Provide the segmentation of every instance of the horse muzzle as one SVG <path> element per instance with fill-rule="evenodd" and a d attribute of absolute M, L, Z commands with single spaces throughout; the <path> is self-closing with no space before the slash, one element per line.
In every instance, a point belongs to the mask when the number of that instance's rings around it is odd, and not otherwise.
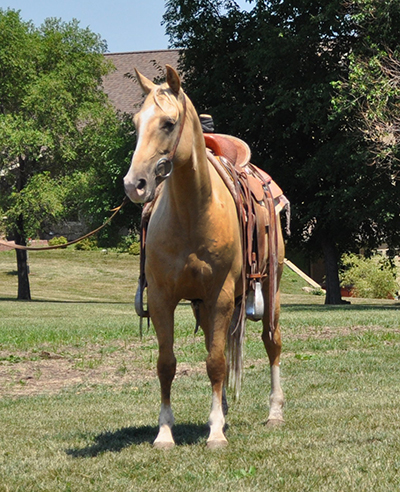
<path fill-rule="evenodd" d="M 133 174 L 130 170 L 124 178 L 124 186 L 126 194 L 133 203 L 144 203 L 152 201 L 155 195 L 155 190 L 159 184 L 170 176 L 173 170 L 173 161 L 165 157 L 158 160 L 153 172 L 149 174 L 144 173 L 142 174 Z"/>
<path fill-rule="evenodd" d="M 124 186 L 125 192 L 128 197 L 132 202 L 137 203 L 145 203 L 150 201 L 154 198 L 155 190 L 155 183 L 149 186 L 148 180 L 144 178 L 132 178 L 127 175 L 124 178 Z"/>

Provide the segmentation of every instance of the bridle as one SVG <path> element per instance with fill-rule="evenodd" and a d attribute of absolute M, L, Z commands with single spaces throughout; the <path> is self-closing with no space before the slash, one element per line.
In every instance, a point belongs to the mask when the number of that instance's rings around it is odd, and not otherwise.
<path fill-rule="evenodd" d="M 187 109 L 186 98 L 185 94 L 182 91 L 183 97 L 183 111 L 179 131 L 173 146 L 170 152 L 166 156 L 159 159 L 156 165 L 155 170 L 156 179 L 158 184 L 159 184 L 170 176 L 173 171 L 173 160 L 183 132 L 186 116 Z"/>

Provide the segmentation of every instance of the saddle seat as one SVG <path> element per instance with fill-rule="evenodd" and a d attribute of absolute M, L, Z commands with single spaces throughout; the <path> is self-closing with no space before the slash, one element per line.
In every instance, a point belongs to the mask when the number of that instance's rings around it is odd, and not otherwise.
<path fill-rule="evenodd" d="M 236 137 L 228 135 L 204 133 L 206 147 L 212 151 L 215 155 L 224 157 L 233 165 L 239 168 L 244 166 L 251 160 L 251 152 L 247 143 Z"/>
<path fill-rule="evenodd" d="M 266 182 L 270 189 L 277 214 L 288 205 L 288 201 L 284 195 L 281 189 L 268 173 L 250 163 L 251 157 L 251 151 L 247 143 L 240 139 L 230 135 L 205 133 L 204 136 L 206 147 L 217 157 L 226 159 L 233 168 L 240 174 L 245 173 L 250 190 L 256 201 L 262 203 L 265 197 L 264 186 Z"/>

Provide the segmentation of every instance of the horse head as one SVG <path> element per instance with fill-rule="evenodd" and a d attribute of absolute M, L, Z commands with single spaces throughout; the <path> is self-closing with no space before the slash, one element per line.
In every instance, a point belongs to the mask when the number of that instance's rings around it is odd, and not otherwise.
<path fill-rule="evenodd" d="M 124 185 L 126 194 L 133 202 L 144 203 L 151 201 L 154 197 L 157 186 L 173 172 L 174 160 L 183 131 L 186 113 L 186 98 L 182 90 L 179 75 L 171 66 L 167 65 L 167 82 L 161 85 L 157 85 L 142 75 L 135 69 L 137 79 L 143 91 L 147 96 L 141 109 L 135 116 L 134 120 L 137 132 L 137 145 L 128 172 L 124 178 Z"/>

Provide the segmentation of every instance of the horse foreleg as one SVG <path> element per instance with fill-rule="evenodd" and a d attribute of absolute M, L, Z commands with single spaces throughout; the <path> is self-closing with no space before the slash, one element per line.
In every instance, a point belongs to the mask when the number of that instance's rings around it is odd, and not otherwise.
<path fill-rule="evenodd" d="M 175 444 L 172 433 L 172 428 L 174 424 L 174 416 L 172 411 L 170 398 L 172 382 L 174 378 L 176 370 L 176 360 L 172 350 L 166 350 L 166 346 L 160 347 L 159 350 L 159 356 L 157 365 L 157 369 L 161 390 L 161 407 L 159 417 L 159 431 L 154 443 L 154 447 L 165 449 L 172 448 Z"/>
<path fill-rule="evenodd" d="M 225 345 L 226 341 L 226 334 L 233 311 L 233 296 L 231 301 L 226 294 L 222 294 L 224 298 L 219 300 L 215 308 L 215 315 L 207 316 L 205 322 L 203 313 L 203 323 L 202 327 L 205 332 L 208 355 L 206 363 L 207 367 L 207 371 L 212 387 L 212 401 L 211 410 L 209 418 L 210 433 L 207 441 L 207 447 L 211 449 L 227 446 L 228 442 L 224 434 L 225 416 L 227 409 L 224 385 L 226 370 Z"/>
<path fill-rule="evenodd" d="M 154 443 L 154 447 L 166 449 L 173 447 L 175 443 L 172 434 L 172 428 L 174 424 L 174 418 L 171 406 L 171 387 L 176 371 L 176 360 L 173 350 L 173 310 L 159 307 L 161 303 L 151 304 L 150 293 L 148 298 L 151 316 L 157 335 L 159 350 L 157 365 L 157 372 L 160 383 L 161 395 L 161 407 L 159 417 L 159 431 Z"/>
<path fill-rule="evenodd" d="M 207 362 L 207 371 L 210 378 L 212 389 L 212 401 L 211 410 L 209 418 L 210 433 L 207 442 L 207 446 L 212 449 L 226 446 L 228 442 L 224 434 L 225 418 L 223 399 L 223 387 L 225 376 L 225 366 L 226 364 L 223 352 L 218 358 L 213 355 L 208 357 Z"/>
<path fill-rule="evenodd" d="M 279 290 L 276 297 L 275 315 L 274 324 L 275 328 L 273 338 L 271 339 L 269 328 L 269 318 L 268 309 L 266 309 L 263 320 L 263 331 L 262 338 L 269 358 L 271 375 L 270 407 L 267 425 L 272 426 L 280 425 L 284 423 L 283 413 L 284 399 L 283 391 L 281 387 L 280 378 L 280 358 L 282 346 L 279 322 L 279 310 L 280 306 L 279 297 Z"/>

